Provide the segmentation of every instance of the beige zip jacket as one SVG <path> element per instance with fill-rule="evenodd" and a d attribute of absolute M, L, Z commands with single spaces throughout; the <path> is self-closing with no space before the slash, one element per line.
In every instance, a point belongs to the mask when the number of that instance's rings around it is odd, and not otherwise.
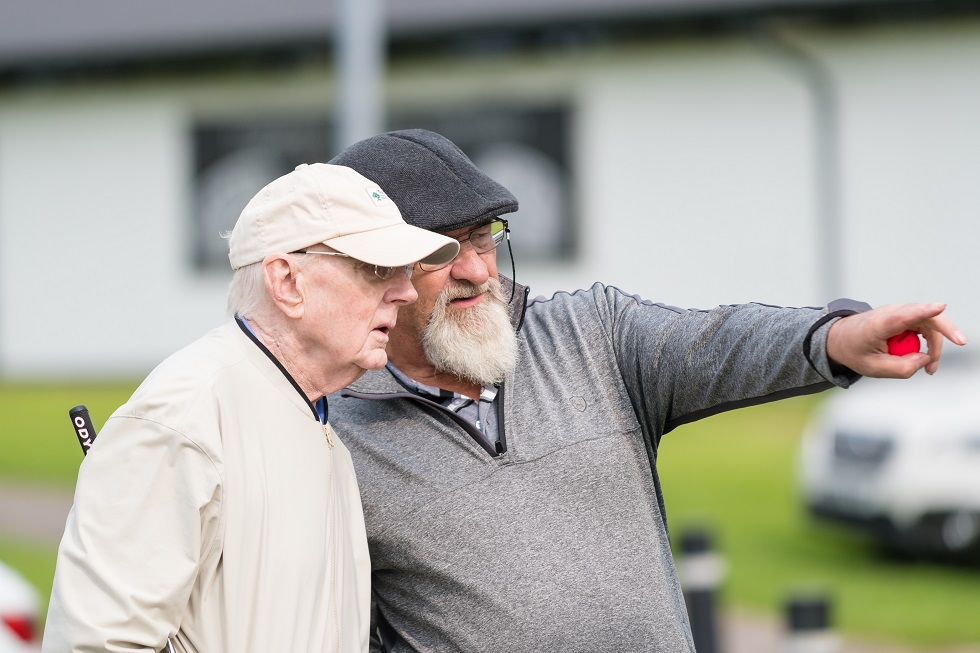
<path fill-rule="evenodd" d="M 160 651 L 170 638 L 175 651 L 218 653 L 360 653 L 368 651 L 370 565 L 360 500 L 349 452 L 328 427 L 321 424 L 309 402 L 275 361 L 236 322 L 227 323 L 167 359 L 148 376 L 129 401 L 110 417 L 80 467 L 74 500 L 60 548 L 43 642 L 44 653 L 75 651 Z"/>

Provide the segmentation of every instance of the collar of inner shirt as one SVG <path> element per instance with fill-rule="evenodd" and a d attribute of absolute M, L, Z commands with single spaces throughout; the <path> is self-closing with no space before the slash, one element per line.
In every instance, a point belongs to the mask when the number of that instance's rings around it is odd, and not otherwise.
<path fill-rule="evenodd" d="M 398 382 L 408 390 L 414 394 L 428 398 L 438 402 L 454 412 L 458 411 L 474 402 L 471 398 L 457 393 L 421 383 L 409 377 L 389 362 L 386 367 Z M 480 402 L 491 403 L 495 400 L 498 390 L 495 386 L 485 386 L 481 388 Z"/>

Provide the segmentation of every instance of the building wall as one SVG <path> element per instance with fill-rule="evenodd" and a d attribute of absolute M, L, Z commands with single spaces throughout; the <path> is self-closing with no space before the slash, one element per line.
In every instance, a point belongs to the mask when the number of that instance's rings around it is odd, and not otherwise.
<path fill-rule="evenodd" d="M 5 376 L 106 375 L 133 374 L 172 347 L 188 341 L 204 322 L 214 322 L 221 313 L 213 298 L 221 295 L 221 285 L 190 276 L 177 253 L 184 229 L 181 220 L 185 186 L 185 142 L 181 110 L 162 98 L 143 98 L 137 94 L 108 100 L 95 96 L 41 98 L 5 109 L 0 123 L 0 218 L 2 225 L 0 255 L 0 362 Z"/>
<path fill-rule="evenodd" d="M 570 110 L 571 211 L 579 229 L 579 253 L 572 261 L 534 261 L 533 252 L 521 252 L 521 227 L 548 209 L 549 198 L 528 193 L 512 222 L 519 280 L 545 295 L 602 280 L 653 300 L 692 308 L 748 301 L 793 305 L 823 304 L 828 285 L 820 237 L 814 104 L 797 67 L 762 39 L 732 36 L 527 56 L 392 61 L 387 92 L 391 112 L 466 110 L 476 107 L 564 105 Z M 141 376 L 166 355 L 223 320 L 227 273 L 198 270 L 190 259 L 194 122 L 204 119 L 330 114 L 331 74 L 317 63 L 269 74 L 143 80 L 137 85 L 86 85 L 24 89 L 0 95 L 0 378 Z M 895 301 L 945 301 L 968 336 L 980 333 L 980 309 L 970 293 L 977 267 L 971 248 L 980 240 L 980 184 L 980 22 L 786 33 L 824 64 L 840 91 L 841 275 L 838 292 L 880 304 Z M 522 183 L 494 169 L 506 184 Z"/>

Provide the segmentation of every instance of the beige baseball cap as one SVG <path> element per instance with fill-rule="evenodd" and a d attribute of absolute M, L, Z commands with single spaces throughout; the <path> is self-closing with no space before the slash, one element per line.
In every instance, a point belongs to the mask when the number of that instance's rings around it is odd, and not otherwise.
<path fill-rule="evenodd" d="M 229 258 L 232 269 L 259 262 L 270 254 L 291 252 L 322 243 L 349 256 L 373 265 L 396 267 L 418 262 L 437 264 L 450 262 L 459 251 L 459 241 L 405 223 L 398 209 L 378 185 L 348 167 L 322 163 L 300 164 L 291 172 L 266 185 L 244 208 L 229 238 Z"/>

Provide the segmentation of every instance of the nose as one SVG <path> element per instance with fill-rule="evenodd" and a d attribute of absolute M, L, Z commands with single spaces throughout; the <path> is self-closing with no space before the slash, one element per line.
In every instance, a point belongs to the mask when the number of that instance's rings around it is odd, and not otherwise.
<path fill-rule="evenodd" d="M 410 304 L 416 301 L 418 295 L 409 277 L 399 271 L 389 281 L 389 286 L 385 293 L 384 298 L 386 302 L 402 305 Z"/>
<path fill-rule="evenodd" d="M 451 276 L 455 279 L 468 281 L 478 286 L 484 284 L 490 276 L 490 266 L 484 256 L 494 257 L 495 250 L 482 255 L 477 253 L 472 246 L 464 246 L 451 264 Z"/>

